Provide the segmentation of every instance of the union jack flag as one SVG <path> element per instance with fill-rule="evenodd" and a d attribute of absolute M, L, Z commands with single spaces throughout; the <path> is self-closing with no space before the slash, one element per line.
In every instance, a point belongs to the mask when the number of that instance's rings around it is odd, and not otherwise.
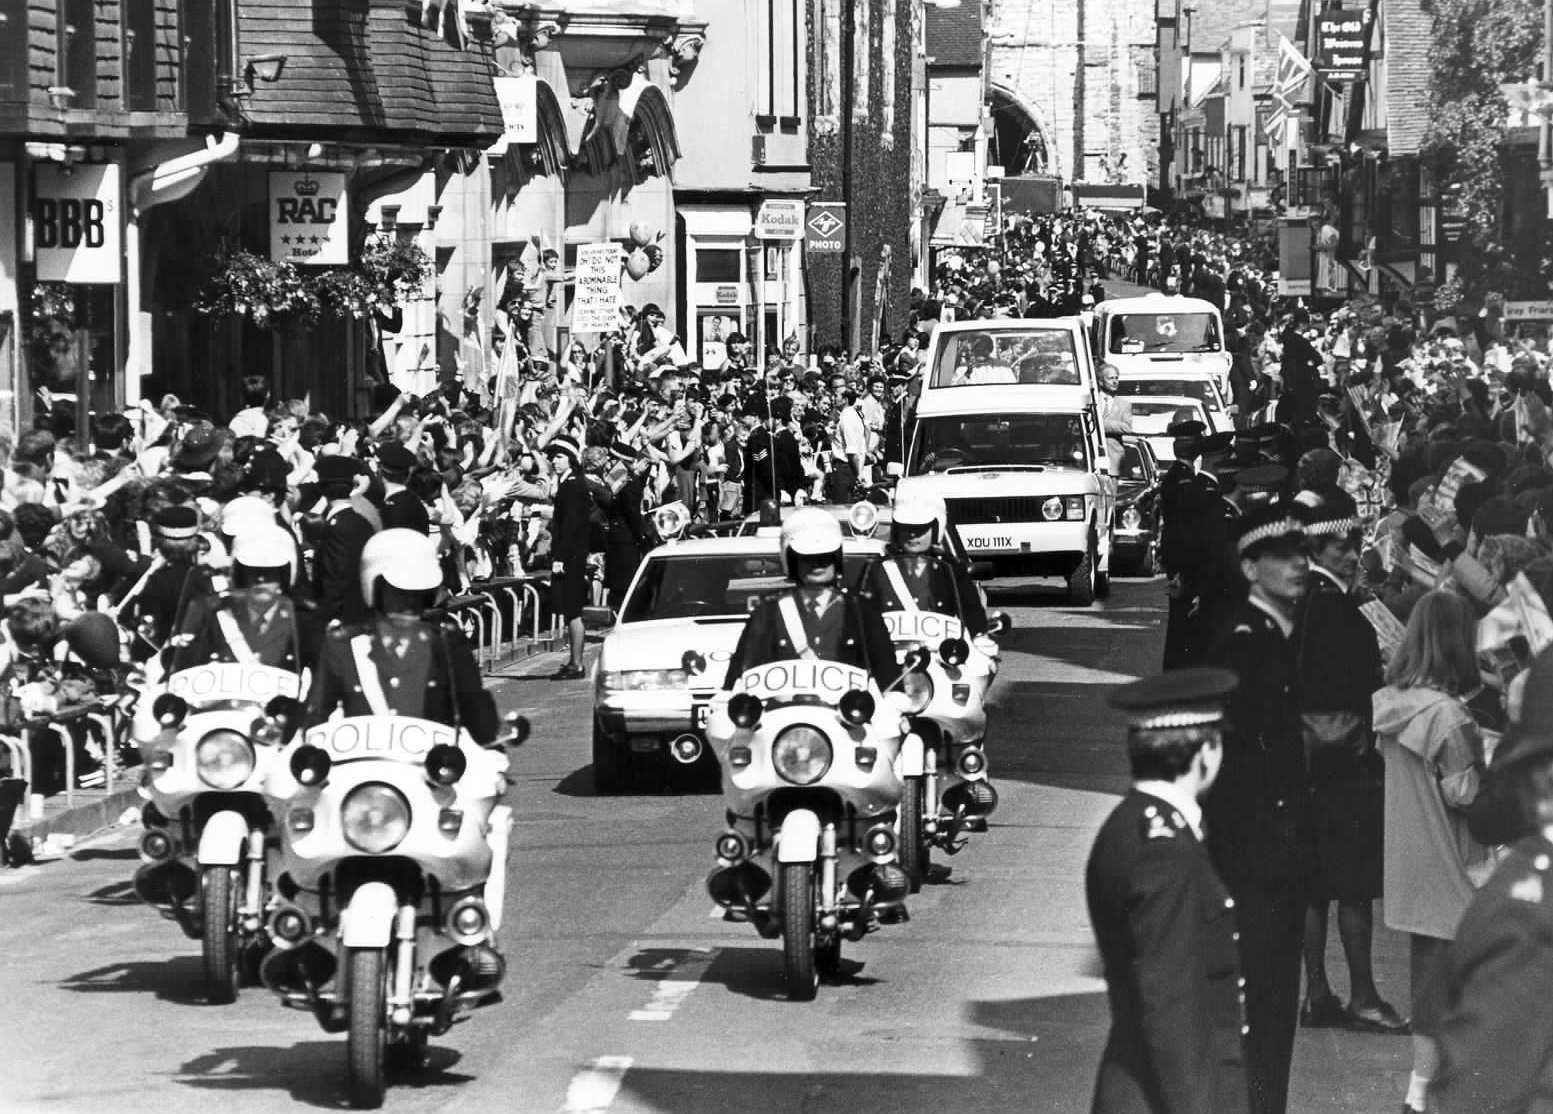
<path fill-rule="evenodd" d="M 1264 125 L 1271 146 L 1279 150 L 1286 146 L 1287 122 L 1298 114 L 1298 100 L 1313 71 L 1309 62 L 1286 37 L 1279 35 L 1278 64 Z"/>

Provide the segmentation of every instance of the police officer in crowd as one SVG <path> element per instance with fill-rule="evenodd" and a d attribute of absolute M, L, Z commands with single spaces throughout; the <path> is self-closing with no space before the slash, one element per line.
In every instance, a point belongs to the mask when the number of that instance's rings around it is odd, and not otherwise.
<path fill-rule="evenodd" d="M 792 511 L 782 526 L 780 540 L 782 559 L 792 587 L 763 598 L 750 615 L 731 658 L 723 687 L 731 690 L 745 670 L 768 662 L 797 659 L 835 661 L 868 670 L 882 692 L 896 683 L 900 673 L 890 636 L 874 601 L 864 601 L 844 583 L 843 536 L 835 516 L 815 507 Z"/>
<path fill-rule="evenodd" d="M 209 590 L 208 573 L 198 564 L 205 544 L 201 537 L 199 513 L 192 506 L 170 506 L 160 508 L 153 514 L 151 528 L 155 551 L 118 603 L 121 625 L 140 634 L 136 641 L 136 657 L 141 660 L 164 645 L 173 632 L 180 608 L 185 599 Z"/>
<path fill-rule="evenodd" d="M 1200 474 L 1196 465 L 1207 428 L 1200 421 L 1172 422 L 1167 431 L 1173 439 L 1174 460 L 1160 482 L 1160 561 L 1167 579 L 1168 606 L 1163 666 L 1168 670 L 1192 664 L 1202 649 L 1193 643 L 1194 616 L 1202 600 L 1199 578 L 1206 557 L 1202 527 L 1218 497 L 1216 482 Z"/>
<path fill-rule="evenodd" d="M 565 436 L 557 436 L 547 444 L 545 450 L 555 472 L 557 482 L 551 526 L 552 593 L 555 609 L 561 616 L 567 631 L 568 661 L 552 676 L 553 680 L 581 679 L 585 674 L 583 663 L 585 633 L 582 615 L 588 596 L 588 557 L 592 547 L 591 519 L 593 502 L 586 480 L 580 468 L 581 451 L 576 442 Z"/>
<path fill-rule="evenodd" d="M 247 528 L 232 540 L 231 590 L 224 594 L 211 593 L 188 601 L 179 622 L 180 632 L 173 649 L 173 670 L 210 662 L 229 662 L 261 665 L 298 673 L 312 660 L 317 649 L 316 628 L 307 613 L 300 612 L 288 594 L 296 579 L 297 548 L 291 533 L 274 524 Z"/>
<path fill-rule="evenodd" d="M 407 528 L 429 535 L 431 531 L 430 519 L 425 504 L 407 485 L 417 464 L 417 456 L 401 443 L 396 441 L 381 446 L 377 453 L 378 472 L 383 484 L 382 523 L 384 528 Z"/>
<path fill-rule="evenodd" d="M 1240 681 L 1229 702 L 1222 773 L 1205 802 L 1209 851 L 1222 878 L 1235 900 L 1242 972 L 1246 980 L 1246 1058 L 1252 1114 L 1281 1114 L 1286 1109 L 1290 1064 L 1299 1003 L 1300 964 L 1310 846 L 1309 788 L 1301 726 L 1294 633 L 1297 607 L 1306 590 L 1308 571 L 1303 528 L 1285 503 L 1275 501 L 1252 508 L 1241 518 L 1237 544 L 1241 573 L 1249 587 L 1246 597 L 1234 608 L 1206 654 L 1206 663 L 1233 671 Z"/>
<path fill-rule="evenodd" d="M 353 504 L 353 499 L 364 494 L 371 479 L 361 464 L 350 456 L 325 456 L 316 463 L 319 492 L 327 502 L 321 521 L 314 532 L 313 593 L 320 620 L 326 624 L 338 620 L 350 624 L 367 618 L 369 606 L 360 596 L 358 577 L 364 547 L 373 535 L 374 527 Z"/>
<path fill-rule="evenodd" d="M 1226 703 L 1237 684 L 1234 675 L 1221 669 L 1176 670 L 1116 689 L 1109 702 L 1128 717 L 1128 756 L 1134 785 L 1100 828 L 1086 867 L 1086 900 L 1105 971 L 1112 1021 L 1097 1079 L 1092 1109 L 1097 1114 L 1232 1114 L 1248 1110 L 1233 900 L 1216 873 L 1203 843 L 1201 800 L 1214 785 L 1224 760 L 1223 729 Z"/>

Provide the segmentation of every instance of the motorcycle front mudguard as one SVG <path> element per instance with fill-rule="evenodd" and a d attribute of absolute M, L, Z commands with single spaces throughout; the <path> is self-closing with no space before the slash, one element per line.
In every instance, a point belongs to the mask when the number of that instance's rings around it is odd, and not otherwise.
<path fill-rule="evenodd" d="M 814 862 L 818 857 L 821 825 L 818 816 L 808 809 L 795 809 L 784 818 L 777 840 L 776 853 L 777 861 L 781 863 Z"/>
<path fill-rule="evenodd" d="M 201 830 L 196 861 L 202 866 L 237 866 L 243 861 L 249 832 L 249 824 L 242 814 L 231 810 L 223 810 L 215 813 L 206 821 Z"/>
<path fill-rule="evenodd" d="M 373 881 L 361 884 L 354 891 L 343 913 L 340 930 L 341 942 L 346 948 L 384 948 L 391 943 L 399 902 L 393 888 L 386 883 Z"/>

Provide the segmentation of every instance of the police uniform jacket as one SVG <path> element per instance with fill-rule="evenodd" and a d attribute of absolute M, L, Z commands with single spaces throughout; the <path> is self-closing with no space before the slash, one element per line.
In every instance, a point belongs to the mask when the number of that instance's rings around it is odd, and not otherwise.
<path fill-rule="evenodd" d="M 316 534 L 313 565 L 313 588 L 320 618 L 324 622 L 339 620 L 349 623 L 366 619 L 369 609 L 361 594 L 359 577 L 362 551 L 375 530 L 368 520 L 353 508 L 345 507 L 330 513 Z"/>
<path fill-rule="evenodd" d="M 1238 975 L 1234 904 L 1188 822 L 1173 805 L 1134 788 L 1113 810 L 1096 838 L 1086 869 L 1087 902 L 1107 980 L 1112 1024 L 1099 1069 L 1093 1106 L 1094 1114 L 1232 1114 L 1249 1109 L 1242 1049 L 1242 1006 Z"/>
<path fill-rule="evenodd" d="M 1160 541 L 1160 559 L 1167 573 L 1193 579 L 1207 557 L 1204 528 L 1211 517 L 1219 513 L 1217 505 L 1221 502 L 1216 481 L 1211 477 L 1199 473 L 1187 462 L 1175 461 L 1166 472 L 1161 484 L 1160 507 L 1162 518 Z"/>
<path fill-rule="evenodd" d="M 499 722 L 494 701 L 482 685 L 478 665 L 461 632 L 455 625 L 374 617 L 360 624 L 331 627 L 323 638 L 318 665 L 308 698 L 307 725 L 324 722 L 338 708 L 348 717 L 377 714 L 357 666 L 354 639 L 364 638 L 368 660 L 376 667 L 380 689 L 392 714 L 422 718 L 448 725 L 461 725 L 478 744 L 488 744 L 497 737 Z"/>
<path fill-rule="evenodd" d="M 554 511 L 550 527 L 552 561 L 564 563 L 567 574 L 582 576 L 590 550 L 592 498 L 584 476 L 574 468 L 558 485 L 554 502 Z"/>
<path fill-rule="evenodd" d="M 887 559 L 893 562 L 912 597 L 912 601 L 899 601 L 904 606 L 915 605 L 917 609 L 959 617 L 970 635 L 986 634 L 988 622 L 984 604 L 967 569 L 936 555 L 921 555 L 893 554 Z"/>
<path fill-rule="evenodd" d="M 752 512 L 762 500 L 779 498 L 782 493 L 793 495 L 804 485 L 804 472 L 797 442 L 791 431 L 785 428 L 779 429 L 775 435 L 765 428 L 758 428 L 750 435 L 745 446 L 746 512 Z"/>
<path fill-rule="evenodd" d="M 839 662 L 868 670 L 881 691 L 895 683 L 900 672 L 889 633 L 876 606 L 865 605 L 853 590 L 842 590 L 817 624 L 803 603 L 803 593 L 795 588 L 764 597 L 751 614 L 730 660 L 723 688 L 731 690 L 745 670 L 775 661 L 796 660 L 801 656 L 794 646 L 781 612 L 781 599 L 794 597 L 810 648 L 818 659 Z"/>
<path fill-rule="evenodd" d="M 195 563 L 173 560 L 152 569 L 137 594 L 124 605 L 120 620 L 129 630 L 136 630 L 149 619 L 151 639 L 160 646 L 175 631 L 180 607 L 186 597 L 196 598 L 208 581 L 202 569 Z M 131 582 L 130 591 L 141 578 L 138 574 Z"/>
<path fill-rule="evenodd" d="M 1313 567 L 1307 579 L 1307 593 L 1300 606 L 1296 634 L 1302 705 L 1302 710 L 1314 712 L 1352 712 L 1361 717 L 1368 732 L 1372 713 L 1372 694 L 1383 686 L 1383 667 L 1374 629 L 1360 612 L 1352 594 L 1323 572 Z"/>
<path fill-rule="evenodd" d="M 612 598 L 617 599 L 624 594 L 651 543 L 651 529 L 643 510 L 647 477 L 640 475 L 629 478 L 616 493 L 610 507 L 605 561 L 606 583 Z"/>
<path fill-rule="evenodd" d="M 1294 638 L 1286 636 L 1271 616 L 1247 598 L 1237 606 L 1211 644 L 1204 663 L 1233 671 L 1240 681 L 1229 701 L 1222 770 L 1204 803 L 1208 845 L 1217 870 L 1232 894 L 1249 885 L 1280 890 L 1303 884 L 1310 857 L 1309 790 L 1301 725 Z"/>
<path fill-rule="evenodd" d="M 1444 1016 L 1434 1034 L 1442 1056 L 1431 1090 L 1431 1108 L 1450 1114 L 1543 1114 L 1553 1111 L 1553 956 L 1553 847 L 1541 833 L 1521 839 L 1471 901 L 1448 950 L 1444 973 L 1446 1000 Z"/>
<path fill-rule="evenodd" d="M 412 492 L 407 489 L 390 494 L 384 501 L 381 514 L 384 528 L 408 528 L 423 534 L 431 534 L 431 523 L 425 504 Z"/>
<path fill-rule="evenodd" d="M 299 673 L 316 651 L 316 638 L 311 636 L 311 623 L 304 620 L 290 599 L 281 596 L 273 605 L 273 614 L 260 618 L 247 603 L 245 591 L 237 590 L 226 597 L 212 596 L 190 604 L 180 626 L 191 636 L 188 645 L 178 648 L 173 669 L 213 662 L 239 662 L 246 656 L 229 639 L 220 614 L 229 614 L 254 661 L 263 665 Z"/>

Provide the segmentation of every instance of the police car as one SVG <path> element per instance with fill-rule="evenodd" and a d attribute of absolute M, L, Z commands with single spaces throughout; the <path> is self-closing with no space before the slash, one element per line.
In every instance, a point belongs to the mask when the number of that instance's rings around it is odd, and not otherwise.
<path fill-rule="evenodd" d="M 748 616 L 760 598 L 787 585 L 777 536 L 695 538 L 667 543 L 648 553 L 625 596 L 614 626 L 606 636 L 594 670 L 593 755 L 594 782 L 599 793 L 627 792 L 649 767 L 660 769 L 677 748 L 691 754 L 690 742 L 702 743 L 712 695 L 722 687 L 728 664 Z M 852 583 L 867 563 L 885 553 L 882 542 L 866 537 L 849 537 L 844 544 L 847 580 Z M 693 678 L 683 667 L 687 650 L 703 656 L 708 668 Z M 710 748 L 700 747 L 700 763 L 713 763 Z"/>

